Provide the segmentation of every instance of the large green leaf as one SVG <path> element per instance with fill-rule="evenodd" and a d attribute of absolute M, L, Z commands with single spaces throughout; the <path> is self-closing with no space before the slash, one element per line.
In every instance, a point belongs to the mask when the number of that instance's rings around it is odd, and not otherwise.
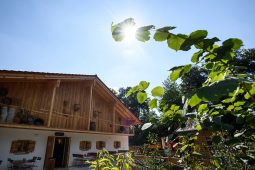
<path fill-rule="evenodd" d="M 189 35 L 189 39 L 195 41 L 197 41 L 203 39 L 207 36 L 208 32 L 205 30 L 198 30 L 193 32 Z"/>
<path fill-rule="evenodd" d="M 154 88 L 153 88 L 151 92 L 152 94 L 152 96 L 156 97 L 159 96 L 157 97 L 162 97 L 164 95 L 164 91 L 165 91 L 163 87 L 159 86 L 158 86 Z"/>
<path fill-rule="evenodd" d="M 141 27 L 137 29 L 136 34 L 136 39 L 143 42 L 148 41 L 150 38 L 150 30 L 155 27 L 152 25 L 148 25 L 150 26 Z"/>
<path fill-rule="evenodd" d="M 171 69 L 170 70 L 172 71 L 170 75 L 170 79 L 173 81 L 175 81 L 179 78 L 185 74 L 189 72 L 192 66 L 193 65 L 189 64 L 187 65 L 175 67 Z"/>
<path fill-rule="evenodd" d="M 137 99 L 140 104 L 144 103 L 147 98 L 147 94 L 143 92 L 138 92 L 137 95 Z"/>
<path fill-rule="evenodd" d="M 157 101 L 159 101 L 155 98 L 151 100 L 148 105 L 149 105 L 150 109 L 158 108 L 157 107 Z"/>
<path fill-rule="evenodd" d="M 206 86 L 199 89 L 197 93 L 197 96 L 202 100 L 207 102 L 208 101 L 216 101 L 220 99 L 221 97 L 228 96 L 228 94 L 234 91 L 238 86 L 238 81 L 234 79 L 229 79 L 231 80 L 223 80 L 215 83 L 210 86 Z"/>
<path fill-rule="evenodd" d="M 202 101 L 197 95 L 198 94 L 196 94 L 192 96 L 190 100 L 189 98 L 188 104 L 192 107 L 196 106 L 197 105 Z"/>
<path fill-rule="evenodd" d="M 123 40 L 125 35 L 124 34 L 124 28 L 127 26 L 131 26 L 135 25 L 134 19 L 133 18 L 129 18 L 125 20 L 124 21 L 117 24 L 113 24 L 112 22 L 111 28 L 112 36 L 115 41 L 121 41 Z"/>
<path fill-rule="evenodd" d="M 201 104 L 200 106 L 199 104 L 198 112 L 202 112 L 203 111 L 208 110 L 207 104 Z"/>
<path fill-rule="evenodd" d="M 175 29 L 177 27 L 172 27 L 168 26 L 170 27 L 164 27 L 156 30 L 155 35 L 154 33 L 154 37 L 155 41 L 163 41 L 167 40 L 167 39 L 169 35 L 169 30 Z"/>
<path fill-rule="evenodd" d="M 168 47 L 177 51 L 180 50 L 181 47 L 185 40 L 186 36 L 187 35 L 180 34 L 176 35 L 172 34 L 171 35 L 168 39 L 167 41 L 168 45 Z"/>
<path fill-rule="evenodd" d="M 139 89 L 142 90 L 146 90 L 148 87 L 150 83 L 146 81 L 140 81 L 139 85 Z"/>
<path fill-rule="evenodd" d="M 242 40 L 235 38 L 231 38 L 223 42 L 223 46 L 229 47 L 235 49 L 233 50 L 237 50 L 241 48 L 242 45 L 243 47 L 243 43 Z"/>
<path fill-rule="evenodd" d="M 199 51 L 193 54 L 192 58 L 191 59 L 192 62 L 194 63 L 198 63 L 199 62 L 199 58 L 203 55 L 204 51 L 202 50 Z"/>

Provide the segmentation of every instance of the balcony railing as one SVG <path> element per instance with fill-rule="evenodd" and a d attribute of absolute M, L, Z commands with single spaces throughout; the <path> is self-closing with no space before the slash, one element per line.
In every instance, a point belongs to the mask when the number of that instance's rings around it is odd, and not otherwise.
<path fill-rule="evenodd" d="M 80 115 L 74 115 L 58 113 L 53 111 L 51 122 L 49 127 L 47 127 L 48 123 L 49 110 L 33 110 L 27 111 L 29 110 L 16 106 L 6 105 L 0 104 L 1 108 L 0 113 L 0 124 L 11 125 L 17 125 L 39 127 L 59 129 L 75 130 L 82 131 L 92 131 L 110 133 L 135 134 L 132 127 L 128 125 L 115 124 L 110 120 L 106 120 L 98 118 L 95 122 L 90 122 L 90 126 L 88 126 L 89 120 L 88 118 Z"/>

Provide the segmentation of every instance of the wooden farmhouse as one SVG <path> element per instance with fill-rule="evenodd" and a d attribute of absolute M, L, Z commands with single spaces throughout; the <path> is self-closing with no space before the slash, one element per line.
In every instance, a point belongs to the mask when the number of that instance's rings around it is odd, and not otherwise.
<path fill-rule="evenodd" d="M 51 169 L 48 167 L 63 168 L 73 166 L 77 156 L 91 155 L 104 148 L 110 151 L 124 151 L 129 149 L 128 137 L 133 135 L 132 125 L 141 123 L 122 103 L 96 75 L 61 74 L 36 72 L 14 71 L 0 70 L 0 160 L 1 161 L 0 169 L 6 169 L 14 160 L 28 160 L 37 157 L 36 165 L 34 169 Z"/>

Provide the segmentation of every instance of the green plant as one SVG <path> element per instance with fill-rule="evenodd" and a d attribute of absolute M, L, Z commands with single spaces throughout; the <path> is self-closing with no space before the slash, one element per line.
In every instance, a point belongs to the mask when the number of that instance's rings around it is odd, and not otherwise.
<path fill-rule="evenodd" d="M 175 81 L 190 72 L 193 65 L 199 66 L 208 73 L 206 80 L 202 83 L 202 87 L 196 90 L 189 99 L 187 99 L 184 105 L 167 107 L 161 106 L 163 114 L 163 119 L 168 125 L 175 124 L 172 128 L 184 127 L 187 120 L 192 119 L 196 124 L 195 129 L 199 131 L 206 129 L 213 132 L 213 147 L 218 144 L 227 149 L 232 155 L 233 160 L 239 163 L 241 167 L 254 168 L 255 163 L 254 140 L 250 136 L 254 137 L 255 125 L 255 81 L 254 72 L 251 72 L 249 68 L 238 64 L 234 59 L 235 53 L 243 46 L 243 42 L 239 39 L 235 38 L 230 38 L 224 41 L 220 45 L 218 37 L 208 38 L 206 30 L 196 30 L 188 35 L 172 32 L 176 27 L 169 26 L 157 29 L 152 25 L 137 28 L 136 34 L 136 38 L 140 41 L 144 42 L 149 40 L 152 31 L 154 31 L 153 37 L 156 42 L 166 42 L 169 48 L 178 51 L 188 51 L 191 49 L 197 50 L 190 59 L 193 64 L 188 64 L 171 68 L 170 80 Z M 128 25 L 135 25 L 134 19 L 130 18 L 118 24 L 112 24 L 112 36 L 115 41 L 121 41 L 125 36 L 123 29 Z M 146 91 L 150 83 L 142 80 L 138 85 L 132 88 L 127 94 L 127 96 L 136 92 L 137 98 L 139 103 L 146 101 L 148 95 Z M 164 94 L 164 88 L 158 86 L 152 89 L 151 94 L 154 98 L 149 103 L 150 109 L 159 108 L 160 100 Z M 183 161 L 187 168 L 192 167 L 192 156 L 190 152 L 193 146 L 189 139 L 182 143 L 182 148 L 185 159 Z M 213 165 L 216 169 L 228 168 L 228 162 L 224 155 L 215 153 L 210 158 Z M 188 109 L 197 111 L 192 114 L 187 113 Z M 236 148 L 239 152 L 234 152 Z"/>
<path fill-rule="evenodd" d="M 94 161 L 88 161 L 86 162 L 90 164 L 90 168 L 94 170 L 131 170 L 134 165 L 134 160 L 131 155 L 132 154 L 128 152 L 124 154 L 125 153 L 120 153 L 115 156 L 111 155 L 106 149 L 103 149 L 103 150 L 97 153 L 97 159 Z"/>

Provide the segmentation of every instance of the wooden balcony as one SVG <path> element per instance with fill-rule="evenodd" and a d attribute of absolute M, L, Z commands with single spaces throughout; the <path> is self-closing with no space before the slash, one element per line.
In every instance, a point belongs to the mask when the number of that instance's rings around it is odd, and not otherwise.
<path fill-rule="evenodd" d="M 18 106 L 0 104 L 1 108 L 5 107 L 10 108 L 14 108 L 21 111 L 15 113 L 15 115 L 11 121 L 7 121 L 6 117 L 4 122 L 2 117 L 0 122 L 0 127 L 16 128 L 31 129 L 44 130 L 55 131 L 72 132 L 85 133 L 108 134 L 114 134 L 127 135 L 132 136 L 134 133 L 130 126 L 122 124 L 116 124 L 111 121 L 102 119 L 97 119 L 97 125 L 100 125 L 93 128 L 88 125 L 89 119 L 83 116 L 79 115 L 72 115 L 55 112 L 53 111 L 52 117 L 51 119 L 50 126 L 48 126 L 49 115 L 49 111 L 41 109 L 42 110 L 34 110 L 28 111 L 29 113 L 26 118 L 19 117 L 19 113 L 20 115 L 24 109 Z M 1 116 L 4 116 L 2 113 Z M 25 114 L 27 114 L 27 110 L 26 112 Z"/>

